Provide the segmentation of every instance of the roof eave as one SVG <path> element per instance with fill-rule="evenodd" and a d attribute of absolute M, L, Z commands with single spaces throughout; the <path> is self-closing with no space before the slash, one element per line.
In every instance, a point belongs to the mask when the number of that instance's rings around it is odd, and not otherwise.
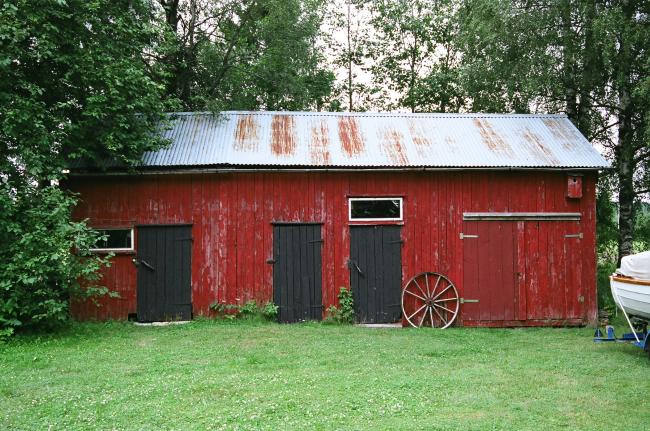
<path fill-rule="evenodd" d="M 192 174 L 238 172 L 429 172 L 452 171 L 555 171 L 578 172 L 589 172 L 612 169 L 611 166 L 525 166 L 417 166 L 398 167 L 394 166 L 301 166 L 257 165 L 205 165 L 189 166 L 177 165 L 175 166 L 154 166 L 138 167 L 131 170 L 106 170 L 102 171 L 89 169 L 83 170 L 72 170 L 69 176 L 130 176 L 160 174 Z"/>

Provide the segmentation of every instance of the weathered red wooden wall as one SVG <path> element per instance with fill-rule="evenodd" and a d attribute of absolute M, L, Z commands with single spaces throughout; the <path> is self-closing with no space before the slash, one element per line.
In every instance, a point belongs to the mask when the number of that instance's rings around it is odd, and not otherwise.
<path fill-rule="evenodd" d="M 349 286 L 349 230 L 347 198 L 357 196 L 404 196 L 402 273 L 404 281 L 422 271 L 435 271 L 447 274 L 463 294 L 463 241 L 458 237 L 463 228 L 463 212 L 580 212 L 582 216 L 579 226 L 585 237 L 579 242 L 580 274 L 563 286 L 567 295 L 581 291 L 585 297 L 583 315 L 588 321 L 596 318 L 595 199 L 596 173 L 583 176 L 584 195 L 579 199 L 567 199 L 567 174 L 562 172 L 542 171 L 499 172 L 477 171 L 450 171 L 446 172 L 332 172 L 276 173 L 252 172 L 164 175 L 74 177 L 69 182 L 70 189 L 81 194 L 81 202 L 75 212 L 76 219 L 88 218 L 94 227 L 130 227 L 137 224 L 193 223 L 192 297 L 194 314 L 209 314 L 209 305 L 215 302 L 242 303 L 248 300 L 267 301 L 272 299 L 272 266 L 265 261 L 272 257 L 272 221 L 323 222 L 323 300 L 325 308 L 335 303 L 339 286 Z M 99 309 L 91 304 L 73 304 L 73 314 L 80 319 L 124 319 L 136 309 L 136 270 L 128 253 L 114 256 L 112 267 L 105 271 L 104 284 L 120 293 L 121 298 L 102 300 Z M 554 322 L 539 319 L 550 300 L 552 283 L 546 281 L 555 272 L 547 257 L 553 247 L 542 234 L 525 236 L 524 260 L 534 260 L 537 268 L 546 268 L 548 275 L 537 279 L 548 285 L 534 287 L 540 313 L 530 313 L 528 324 L 562 324 L 561 319 Z M 576 313 L 568 310 L 565 317 L 569 318 Z"/>

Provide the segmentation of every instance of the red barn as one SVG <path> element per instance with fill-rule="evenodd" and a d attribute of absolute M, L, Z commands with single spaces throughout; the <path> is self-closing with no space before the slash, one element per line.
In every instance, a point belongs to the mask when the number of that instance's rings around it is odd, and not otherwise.
<path fill-rule="evenodd" d="M 119 293 L 119 298 L 102 299 L 100 308 L 88 303 L 73 303 L 73 314 L 80 319 L 136 319 L 143 321 L 190 318 L 194 315 L 209 315 L 211 303 L 276 302 L 281 322 L 322 318 L 328 306 L 336 304 L 340 286 L 352 287 L 358 321 L 372 323 L 402 320 L 401 290 L 410 278 L 427 270 L 445 275 L 457 288 L 459 313 L 454 324 L 465 326 L 581 325 L 596 320 L 595 194 L 598 170 L 609 165 L 564 115 L 316 113 L 288 112 L 227 112 L 217 116 L 205 113 L 174 113 L 171 128 L 164 133 L 172 142 L 167 149 L 145 154 L 137 171 L 74 169 L 67 184 L 81 199 L 74 216 L 107 233 L 109 238 L 98 246 L 98 252 L 113 250 L 112 266 L 104 271 L 104 284 Z"/>

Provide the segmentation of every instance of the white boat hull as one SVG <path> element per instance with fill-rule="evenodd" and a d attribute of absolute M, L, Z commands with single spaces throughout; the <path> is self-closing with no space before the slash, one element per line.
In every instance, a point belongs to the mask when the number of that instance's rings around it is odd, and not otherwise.
<path fill-rule="evenodd" d="M 612 295 L 617 306 L 622 309 L 630 316 L 635 316 L 650 320 L 650 280 L 628 279 L 620 277 L 610 276 L 610 286 L 612 291 Z"/>

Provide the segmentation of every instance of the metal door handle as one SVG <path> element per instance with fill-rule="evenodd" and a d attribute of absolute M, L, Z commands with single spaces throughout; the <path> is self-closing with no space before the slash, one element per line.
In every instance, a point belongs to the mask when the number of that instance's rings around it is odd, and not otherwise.
<path fill-rule="evenodd" d="M 357 263 L 353 260 L 348 260 L 348 265 L 349 267 L 354 269 L 362 276 L 364 275 L 363 271 L 360 268 Z"/>
<path fill-rule="evenodd" d="M 133 258 L 132 261 L 136 267 L 142 265 L 149 269 L 153 271 L 155 270 L 155 268 L 149 264 L 149 263 L 142 259 Z"/>

